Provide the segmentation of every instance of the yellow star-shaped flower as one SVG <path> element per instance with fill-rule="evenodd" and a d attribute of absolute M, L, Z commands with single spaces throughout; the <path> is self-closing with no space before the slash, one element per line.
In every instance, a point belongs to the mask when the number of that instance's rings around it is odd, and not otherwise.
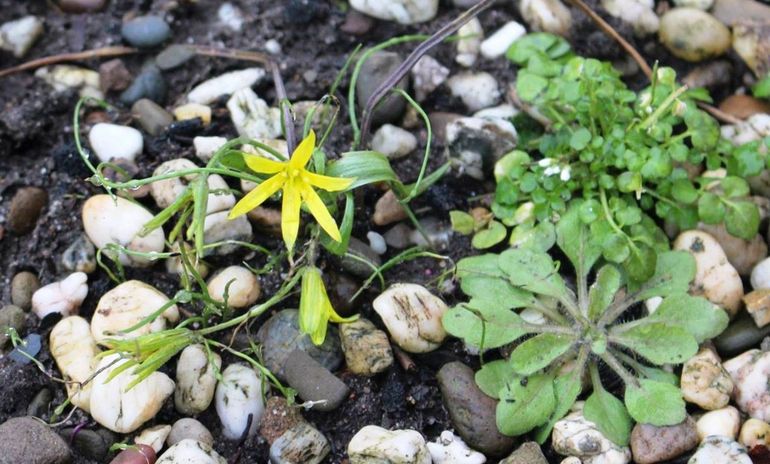
<path fill-rule="evenodd" d="M 274 174 L 241 199 L 230 212 L 229 219 L 236 218 L 255 208 L 281 189 L 283 193 L 281 226 L 283 239 L 288 249 L 292 249 L 298 235 L 301 208 L 304 203 L 312 215 L 327 234 L 336 241 L 341 241 L 341 235 L 334 219 L 313 187 L 329 191 L 340 191 L 349 187 L 355 179 L 339 178 L 321 175 L 308 171 L 305 167 L 310 159 L 315 148 L 316 134 L 311 130 L 307 137 L 299 144 L 288 161 L 280 162 L 255 155 L 244 154 L 244 159 L 249 168 L 258 173 Z"/>

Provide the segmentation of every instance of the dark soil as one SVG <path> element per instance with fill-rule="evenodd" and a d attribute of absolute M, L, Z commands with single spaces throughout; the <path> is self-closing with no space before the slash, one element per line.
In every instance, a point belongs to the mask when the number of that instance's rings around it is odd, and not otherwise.
<path fill-rule="evenodd" d="M 356 44 L 370 45 L 407 33 L 431 33 L 461 12 L 444 0 L 437 19 L 414 27 L 378 21 L 365 36 L 352 36 L 339 29 L 345 18 L 344 1 L 302 0 L 232 0 L 248 17 L 241 34 L 227 30 L 216 21 L 219 2 L 208 0 L 112 0 L 104 12 L 78 15 L 60 13 L 52 1 L 0 0 L 0 23 L 31 13 L 45 18 L 45 33 L 25 59 L 121 44 L 120 25 L 124 18 L 149 12 L 165 14 L 173 29 L 173 43 L 192 43 L 247 50 L 262 50 L 267 39 L 275 39 L 283 46 L 280 60 L 289 100 L 317 100 L 325 94 Z M 10 279 L 20 270 L 34 271 L 45 285 L 63 274 L 61 254 L 83 230 L 79 214 L 83 200 L 101 191 L 85 180 L 89 174 L 76 153 L 73 141 L 72 113 L 78 97 L 74 92 L 57 93 L 30 71 L 3 78 L 0 87 L 0 271 L 0 302 L 10 302 Z M 478 362 L 466 355 L 459 342 L 455 341 L 428 355 L 414 358 L 417 369 L 406 373 L 397 362 L 388 372 L 369 380 L 343 371 L 337 374 L 351 389 L 351 396 L 336 412 L 305 414 L 333 443 L 328 463 L 344 462 L 347 442 L 362 426 L 373 423 L 389 428 L 413 428 L 432 438 L 451 426 L 435 380 L 435 371 L 446 361 L 459 359 L 471 364 Z M 66 398 L 63 388 L 31 365 L 22 366 L 0 358 L 0 422 L 26 413 L 29 402 L 45 386 L 55 391 L 52 409 Z M 212 125 L 193 134 L 167 132 L 156 137 L 145 135 L 145 151 L 137 160 L 141 177 L 149 175 L 162 161 L 183 157 L 194 159 L 192 135 L 235 135 L 223 102 L 217 103 Z M 2 229 L 10 198 L 18 188 L 30 185 L 44 188 L 51 199 L 32 233 L 18 237 Z M 170 108 L 181 102 L 192 86 L 206 79 L 249 64 L 231 60 L 197 57 L 178 69 L 164 73 L 170 87 L 166 107 Z M 449 209 L 468 207 L 468 199 L 490 191 L 488 187 L 448 176 L 414 203 L 417 211 L 429 211 L 446 222 Z M 579 54 L 614 60 L 625 57 L 620 49 L 577 10 L 573 44 Z M 431 284 L 443 270 L 435 260 L 420 259 L 399 265 L 385 275 L 389 282 L 404 281 Z M 161 264 L 149 269 L 128 270 L 127 277 L 140 279 L 173 296 L 178 283 Z M 114 285 L 100 268 L 89 276 L 89 294 L 81 309 L 81 316 L 90 317 L 100 297 Z M 371 188 L 360 194 L 354 236 L 362 238 L 372 227 L 367 220 L 381 191 Z M 511 19 L 521 20 L 510 1 L 505 1 L 480 17 L 486 31 L 492 31 Z M 199 418 L 217 438 L 216 449 L 229 460 L 236 455 L 238 444 L 221 439 L 219 422 L 212 407 Z M 503 88 L 515 78 L 513 66 L 504 59 L 481 60 L 476 69 L 491 72 Z M 445 90 L 439 89 L 424 103 L 425 111 L 466 111 Z M 263 440 L 256 438 L 241 445 L 241 462 L 266 462 L 268 446 Z M 350 149 L 351 128 L 342 117 L 327 146 L 333 154 Z M 654 57 L 685 72 L 689 66 L 670 57 L 657 42 L 635 43 L 649 59 Z M 214 268 L 243 261 L 258 268 L 265 264 L 265 256 L 255 253 L 238 253 L 211 261 Z M 422 155 L 417 153 L 394 166 L 404 181 L 413 181 L 417 174 Z M 454 46 L 445 43 L 430 53 L 455 72 Z M 455 261 L 471 251 L 466 238 L 455 238 L 445 252 Z M 379 290 L 376 286 L 359 299 L 356 311 L 377 321 L 370 302 Z M 122 58 L 133 75 L 160 50 Z M 30 314 L 24 335 L 37 331 L 46 338 L 53 321 L 40 321 Z M 731 84 L 715 92 L 723 97 L 740 84 L 745 67 L 733 58 L 734 71 Z M 170 401 L 153 422 L 170 424 L 179 417 Z M 281 284 L 278 271 L 263 276 L 263 294 L 269 294 Z M 268 79 L 255 89 L 261 97 L 275 104 L 275 91 Z M 57 374 L 46 344 L 38 357 L 50 374 Z M 131 118 L 126 108 L 106 114 L 114 122 L 129 123 Z M 76 411 L 65 425 L 84 424 L 96 426 L 88 416 Z M 0 69 L 20 63 L 7 52 L 0 52 Z M 443 146 L 434 145 L 431 166 L 441 165 Z M 278 250 L 280 241 L 261 235 L 257 243 Z M 612 18 L 607 19 L 625 35 L 631 39 L 629 29 Z M 333 259 L 325 263 L 329 275 L 341 272 Z M 639 72 L 629 80 L 635 88 L 645 83 Z M 91 60 L 81 64 L 96 70 L 101 61 Z M 117 95 L 109 94 L 108 101 L 119 106 Z M 309 70 L 316 72 L 312 80 L 304 78 Z M 411 47 L 396 47 L 405 56 Z M 76 463 L 93 462 L 78 455 Z M 288 300 L 286 307 L 296 306 L 296 300 Z M 427 133 L 421 131 L 421 140 L 424 145 Z M 163 369 L 173 374 L 173 365 Z"/>

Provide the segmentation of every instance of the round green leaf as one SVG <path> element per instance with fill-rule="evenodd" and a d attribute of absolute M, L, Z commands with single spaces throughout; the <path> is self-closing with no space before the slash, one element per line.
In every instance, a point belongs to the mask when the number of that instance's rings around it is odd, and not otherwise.
<path fill-rule="evenodd" d="M 678 179 L 673 182 L 671 192 L 674 200 L 684 204 L 693 204 L 698 198 L 698 192 L 693 185 L 692 182 L 687 179 Z"/>
<path fill-rule="evenodd" d="M 681 391 L 677 386 L 662 382 L 646 379 L 639 379 L 639 386 L 631 385 L 626 385 L 625 394 L 625 403 L 629 413 L 633 419 L 640 423 L 650 424 L 658 427 L 678 424 L 685 420 L 686 416 L 685 404 Z"/>
<path fill-rule="evenodd" d="M 758 208 L 754 203 L 747 201 L 739 201 L 728 205 L 725 217 L 725 225 L 727 230 L 731 235 L 748 240 L 752 240 L 757 233 L 759 228 L 760 218 Z"/>
<path fill-rule="evenodd" d="M 720 223 L 723 221 L 725 214 L 725 206 L 720 200 L 718 196 L 710 192 L 704 192 L 698 200 L 698 214 L 701 221 L 708 224 L 715 224 Z"/>
<path fill-rule="evenodd" d="M 742 178 L 734 176 L 728 176 L 721 180 L 721 186 L 726 196 L 731 198 L 738 197 L 744 197 L 750 194 L 750 187 L 747 181 Z"/>
<path fill-rule="evenodd" d="M 587 146 L 591 139 L 591 134 L 589 130 L 585 128 L 580 128 L 573 132 L 570 138 L 570 146 L 575 150 L 582 150 Z"/>
<path fill-rule="evenodd" d="M 514 376 L 509 365 L 505 360 L 497 360 L 491 362 L 485 363 L 475 375 L 475 380 L 480 389 L 488 396 L 497 399 L 499 393 L 505 385 L 505 383 Z"/>
<path fill-rule="evenodd" d="M 453 230 L 463 235 L 467 235 L 473 232 L 475 226 L 475 222 L 473 216 L 465 212 L 456 210 L 449 213 L 451 225 Z"/>
<path fill-rule="evenodd" d="M 487 249 L 505 240 L 507 234 L 507 230 L 504 225 L 497 221 L 491 221 L 486 229 L 481 230 L 475 234 L 472 240 L 472 246 L 477 249 Z"/>

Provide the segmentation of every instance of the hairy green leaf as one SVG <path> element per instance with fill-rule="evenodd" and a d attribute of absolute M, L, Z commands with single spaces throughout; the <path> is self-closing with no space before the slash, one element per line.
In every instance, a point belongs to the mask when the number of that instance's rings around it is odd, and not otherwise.
<path fill-rule="evenodd" d="M 504 309 L 530 306 L 536 303 L 535 297 L 531 293 L 515 287 L 511 284 L 507 275 L 498 267 L 499 256 L 493 253 L 461 259 L 457 265 L 457 274 L 461 282 L 461 288 L 465 294 L 480 301 L 485 301 L 490 305 L 497 306 Z"/>
<path fill-rule="evenodd" d="M 501 270 L 506 273 L 511 283 L 515 286 L 534 293 L 561 298 L 567 295 L 567 290 L 563 280 L 559 274 L 553 261 L 548 254 L 523 248 L 504 251 L 499 257 L 498 264 Z"/>
<path fill-rule="evenodd" d="M 509 362 L 512 369 L 517 373 L 521 375 L 529 375 L 549 365 L 556 359 L 568 351 L 573 345 L 575 341 L 574 337 L 560 334 L 544 333 L 529 339 L 517 346 L 515 350 L 511 353 Z"/>
<path fill-rule="evenodd" d="M 587 399 L 584 406 L 583 412 L 586 419 L 596 424 L 600 432 L 618 446 L 627 446 L 628 444 L 633 422 L 623 402 L 608 392 L 603 388 L 595 388 L 593 392 Z"/>
<path fill-rule="evenodd" d="M 443 326 L 448 333 L 464 340 L 466 344 L 479 348 L 487 349 L 499 347 L 514 341 L 528 332 L 524 327 L 524 322 L 519 315 L 509 309 L 483 301 L 473 299 L 468 303 L 464 303 L 449 309 L 442 317 Z"/>
<path fill-rule="evenodd" d="M 597 242 L 592 239 L 589 228 L 581 219 L 581 213 L 585 215 L 592 211 L 594 202 L 575 202 L 560 219 L 556 226 L 557 243 L 559 247 L 567 256 L 577 271 L 585 277 L 601 255 L 601 248 Z"/>
<path fill-rule="evenodd" d="M 658 254 L 657 258 L 655 273 L 649 280 L 642 284 L 640 289 L 633 296 L 633 301 L 642 301 L 657 296 L 665 297 L 672 295 L 685 293 L 688 291 L 689 285 L 695 276 L 696 267 L 694 257 L 689 253 L 685 251 L 669 251 Z"/>
<path fill-rule="evenodd" d="M 483 364 L 480 370 L 476 372 L 475 377 L 476 383 L 483 392 L 488 396 L 497 399 L 500 391 L 505 387 L 506 382 L 514 376 L 508 363 L 504 360 L 497 360 Z"/>
<path fill-rule="evenodd" d="M 479 249 L 487 249 L 503 241 L 507 234 L 507 230 L 504 225 L 497 221 L 492 220 L 489 224 L 488 227 L 477 232 L 472 239 L 472 247 Z"/>
<path fill-rule="evenodd" d="M 515 377 L 506 384 L 500 391 L 496 417 L 497 426 L 501 433 L 511 436 L 521 435 L 545 423 L 549 418 L 556 406 L 553 377 L 550 375 L 539 374 L 526 377 Z"/>
<path fill-rule="evenodd" d="M 650 424 L 656 426 L 666 426 L 679 424 L 686 419 L 685 403 L 682 397 L 682 393 L 678 387 L 670 384 L 647 379 L 641 379 L 638 386 L 632 385 L 626 385 L 625 396 L 625 403 L 629 413 L 633 419 L 640 423 Z"/>
<path fill-rule="evenodd" d="M 596 276 L 596 280 L 589 290 L 589 300 L 588 311 L 589 319 L 596 320 L 603 314 L 605 310 L 612 302 L 619 289 L 622 282 L 622 276 L 615 266 L 608 264 L 599 269 Z"/>
<path fill-rule="evenodd" d="M 758 232 L 760 220 L 759 212 L 757 207 L 754 203 L 747 201 L 739 201 L 728 205 L 725 217 L 725 225 L 728 232 L 732 235 L 746 240 L 750 240 L 754 238 Z"/>
<path fill-rule="evenodd" d="M 668 363 L 678 364 L 687 360 L 697 352 L 698 344 L 694 337 L 686 330 L 677 326 L 670 325 L 665 322 L 657 322 L 644 320 L 637 321 L 613 327 L 610 331 L 611 341 L 622 345 L 638 353 L 656 365 L 660 365 Z"/>
<path fill-rule="evenodd" d="M 726 328 L 729 322 L 729 317 L 725 311 L 704 298 L 691 296 L 687 294 L 671 295 L 664 299 L 653 314 L 646 318 L 646 320 L 661 322 L 678 326 L 691 334 L 697 342 L 701 343 L 718 335 Z"/>
<path fill-rule="evenodd" d="M 552 429 L 556 422 L 562 419 L 568 412 L 579 396 L 582 390 L 582 372 L 573 372 L 566 375 L 562 375 L 555 379 L 553 383 L 556 405 L 547 422 L 537 428 L 535 435 L 535 440 L 542 445 L 549 437 Z"/>

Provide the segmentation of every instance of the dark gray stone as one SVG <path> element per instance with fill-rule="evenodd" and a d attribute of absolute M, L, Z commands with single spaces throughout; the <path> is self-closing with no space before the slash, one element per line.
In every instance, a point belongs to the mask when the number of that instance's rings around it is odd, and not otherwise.
<path fill-rule="evenodd" d="M 299 397 L 306 401 L 321 402 L 312 406 L 312 408 L 319 411 L 330 411 L 335 409 L 347 398 L 349 391 L 347 385 L 340 380 L 324 367 L 302 350 L 296 349 L 288 356 L 283 367 L 285 377 L 288 384 L 298 392 Z"/>
<path fill-rule="evenodd" d="M 121 32 L 122 37 L 131 45 L 138 48 L 151 48 L 156 46 L 168 39 L 171 33 L 169 25 L 160 16 L 147 15 L 149 16 L 140 16 L 128 21 L 122 25 Z"/>
<path fill-rule="evenodd" d="M 381 261 L 380 256 L 376 253 L 364 242 L 352 236 L 349 241 L 348 253 L 354 255 L 367 261 L 377 268 L 381 265 Z M 340 259 L 340 264 L 344 269 L 352 274 L 362 278 L 368 278 L 374 272 L 374 268 L 358 259 L 346 256 Z"/>
<path fill-rule="evenodd" d="M 329 325 L 327 334 L 323 344 L 316 346 L 307 335 L 303 334 L 299 331 L 298 311 L 294 309 L 287 309 L 279 312 L 274 315 L 260 327 L 256 337 L 263 346 L 262 356 L 267 368 L 280 378 L 284 378 L 284 364 L 290 353 L 296 349 L 302 350 L 330 371 L 334 371 L 341 365 L 343 358 L 337 328 Z"/>
<path fill-rule="evenodd" d="M 145 131 L 151 135 L 156 136 L 163 132 L 174 120 L 172 115 L 162 107 L 153 101 L 146 98 L 142 98 L 134 103 L 131 109 L 132 115 L 139 123 Z"/>
<path fill-rule="evenodd" d="M 490 456 L 501 456 L 510 451 L 515 443 L 515 439 L 501 434 L 497 429 L 495 416 L 497 401 L 483 393 L 475 382 L 474 373 L 471 368 L 459 362 L 451 362 L 443 366 L 437 373 L 437 380 L 446 406 L 456 431 L 470 447 Z"/>
<path fill-rule="evenodd" d="M 42 344 L 41 335 L 33 333 L 23 339 L 23 341 L 18 345 L 8 354 L 8 358 L 19 364 L 29 364 L 32 360 L 40 351 Z"/>
<path fill-rule="evenodd" d="M 111 432 L 104 430 L 95 431 L 87 429 L 66 428 L 61 431 L 62 437 L 71 444 L 79 453 L 88 458 L 100 462 L 105 462 L 105 459 L 109 453 L 109 448 L 114 442 L 116 437 Z"/>
<path fill-rule="evenodd" d="M 356 97 L 359 110 L 363 110 L 369 98 L 379 86 L 383 82 L 401 65 L 402 59 L 398 53 L 381 51 L 373 54 L 363 63 L 356 85 Z M 401 96 L 389 94 L 390 95 L 380 101 L 372 115 L 372 125 L 377 126 L 398 120 L 406 109 L 406 102 Z M 408 87 L 408 74 L 397 85 L 405 91 Z"/>
<path fill-rule="evenodd" d="M 762 328 L 758 328 L 749 314 L 744 311 L 740 311 L 738 315 L 722 333 L 713 340 L 718 352 L 723 359 L 730 358 L 758 345 L 764 337 L 770 335 L 770 324 Z"/>
<path fill-rule="evenodd" d="M 156 56 L 155 61 L 156 65 L 162 70 L 170 70 L 181 66 L 195 56 L 194 50 L 190 47 L 183 45 L 175 44 L 167 47 L 159 54 Z"/>
<path fill-rule="evenodd" d="M 132 105 L 139 100 L 145 98 L 161 104 L 165 99 L 167 91 L 167 84 L 159 68 L 152 64 L 145 67 L 126 90 L 121 94 L 120 98 L 121 102 L 127 105 Z"/>
<path fill-rule="evenodd" d="M 50 405 L 53 399 L 53 395 L 50 389 L 48 387 L 41 389 L 29 404 L 27 408 L 27 415 L 42 418 L 46 416 L 49 411 Z"/>
<path fill-rule="evenodd" d="M 70 451 L 65 441 L 49 427 L 37 419 L 30 417 L 11 418 L 0 426 L 0 464 L 65 464 L 71 462 Z"/>

